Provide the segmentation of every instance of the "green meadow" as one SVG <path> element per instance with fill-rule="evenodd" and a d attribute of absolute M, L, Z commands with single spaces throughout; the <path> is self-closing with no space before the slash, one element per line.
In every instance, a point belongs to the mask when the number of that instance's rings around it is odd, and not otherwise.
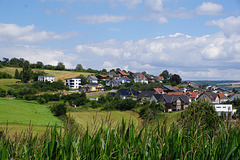
<path fill-rule="evenodd" d="M 17 82 L 18 81 L 20 80 L 16 79 L 0 79 L 0 88 L 5 89 L 3 90 L 8 90 L 10 87 L 11 89 L 10 85 Z"/>
<path fill-rule="evenodd" d="M 0 98 L 0 123 L 5 124 L 7 123 L 12 124 L 29 124 L 43 126 L 54 125 L 56 124 L 61 125 L 62 121 L 60 120 L 52 114 L 50 110 L 47 106 L 41 105 L 36 102 L 32 101 L 20 100 L 10 99 Z"/>

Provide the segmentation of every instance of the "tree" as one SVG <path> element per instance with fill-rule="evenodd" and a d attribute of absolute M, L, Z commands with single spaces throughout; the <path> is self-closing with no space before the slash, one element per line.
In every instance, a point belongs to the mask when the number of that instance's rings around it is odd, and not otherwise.
<path fill-rule="evenodd" d="M 3 57 L 2 65 L 3 64 L 5 66 L 7 66 L 9 63 L 9 58 L 7 58 Z"/>
<path fill-rule="evenodd" d="M 55 69 L 58 70 L 64 70 L 65 69 L 65 65 L 61 62 L 59 62 Z"/>
<path fill-rule="evenodd" d="M 120 68 L 116 68 L 116 72 L 121 71 L 121 69 Z"/>
<path fill-rule="evenodd" d="M 180 84 L 182 80 L 180 76 L 176 74 L 175 74 L 171 76 L 170 81 L 172 83 L 176 82 L 174 83 L 179 84 Z"/>
<path fill-rule="evenodd" d="M 45 76 L 47 74 L 43 71 L 37 71 L 32 74 L 32 78 L 34 81 L 38 81 L 38 76 Z"/>
<path fill-rule="evenodd" d="M 81 80 L 81 84 L 83 85 L 88 84 L 88 80 L 84 75 L 80 74 L 81 75 L 75 78 L 80 78 Z"/>
<path fill-rule="evenodd" d="M 29 61 L 26 60 L 24 63 L 23 68 L 22 72 L 21 70 L 22 74 L 21 80 L 23 83 L 27 83 L 31 78 L 32 74 L 32 70 L 31 70 Z"/>
<path fill-rule="evenodd" d="M 220 118 L 219 118 L 217 113 L 214 107 L 207 101 L 202 101 L 200 98 L 199 100 L 191 102 L 189 106 L 183 111 L 180 118 L 180 122 L 185 128 L 189 128 L 199 126 L 199 125 L 205 129 L 210 130 L 214 130 L 216 126 L 218 126 L 219 121 L 220 123 Z"/>
<path fill-rule="evenodd" d="M 15 73 L 14 78 L 17 79 L 21 79 L 20 73 L 19 72 L 17 68 L 15 71 Z"/>
<path fill-rule="evenodd" d="M 165 70 L 159 75 L 164 77 L 165 80 L 166 78 L 166 80 L 170 78 L 170 75 L 168 71 L 166 70 Z"/>
<path fill-rule="evenodd" d="M 77 64 L 76 69 L 76 70 L 80 71 L 84 69 L 83 68 L 81 64 Z"/>
<path fill-rule="evenodd" d="M 41 62 L 39 60 L 36 64 L 36 68 L 38 68 L 42 69 L 44 66 L 45 65 Z"/>
<path fill-rule="evenodd" d="M 50 65 L 46 65 L 43 67 L 44 69 L 53 70 L 55 67 L 51 65 Z"/>
<path fill-rule="evenodd" d="M 64 115 L 66 115 L 67 109 L 65 105 L 66 104 L 61 103 L 59 104 L 55 104 L 57 105 L 53 106 L 50 108 L 53 113 L 57 116 Z"/>

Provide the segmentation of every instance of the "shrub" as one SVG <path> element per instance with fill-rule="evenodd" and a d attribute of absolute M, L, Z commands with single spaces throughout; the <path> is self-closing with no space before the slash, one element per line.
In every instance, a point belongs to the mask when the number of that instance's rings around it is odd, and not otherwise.
<path fill-rule="evenodd" d="M 47 103 L 47 100 L 44 98 L 43 97 L 39 97 L 37 100 L 39 104 L 43 104 Z"/>
<path fill-rule="evenodd" d="M 195 101 L 191 102 L 189 106 L 183 111 L 181 115 L 180 122 L 187 128 L 189 128 L 197 124 L 208 130 L 214 130 L 218 125 L 220 121 L 220 119 L 214 107 L 207 101 L 197 100 L 199 101 Z"/>
<path fill-rule="evenodd" d="M 6 95 L 6 90 L 5 90 L 1 88 L 0 89 L 0 97 L 5 97 Z"/>
<path fill-rule="evenodd" d="M 53 113 L 57 116 L 66 115 L 67 109 L 67 108 L 64 103 L 60 103 L 62 104 L 57 104 L 53 106 L 50 108 Z"/>

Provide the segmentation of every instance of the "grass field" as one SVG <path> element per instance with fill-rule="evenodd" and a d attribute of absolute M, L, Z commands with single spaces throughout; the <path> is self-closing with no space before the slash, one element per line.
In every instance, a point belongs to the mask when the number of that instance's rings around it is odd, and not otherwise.
<path fill-rule="evenodd" d="M 44 71 L 49 76 L 55 76 L 55 81 L 60 80 L 58 79 L 63 80 L 69 78 L 74 78 L 80 75 L 81 74 L 85 76 L 87 76 L 93 73 L 80 72 L 68 71 L 49 70 L 39 69 L 31 69 L 34 71 Z M 3 72 L 7 72 L 7 73 L 12 75 L 13 77 L 15 73 L 15 71 L 17 68 L 19 72 L 22 71 L 22 68 L 12 67 L 2 67 L 4 68 L 0 68 L 0 71 Z"/>
<path fill-rule="evenodd" d="M 63 122 L 53 115 L 47 106 L 41 105 L 36 102 L 21 100 L 8 99 L 0 98 L 0 123 L 4 124 L 8 122 L 10 124 L 30 124 L 44 126 L 57 124 L 61 125 L 62 123 Z"/>
<path fill-rule="evenodd" d="M 16 83 L 16 81 L 20 81 L 17 79 L 0 79 L 0 88 L 7 90 L 12 87 L 8 86 L 9 84 Z"/>
<path fill-rule="evenodd" d="M 141 125 L 141 119 L 137 118 L 138 114 L 135 113 L 131 111 L 127 111 L 123 112 L 119 111 L 113 111 L 109 112 L 105 111 L 100 112 L 69 112 L 70 116 L 74 118 L 76 123 L 86 129 L 87 127 L 88 126 L 90 130 L 95 128 L 95 126 L 100 126 L 102 122 L 107 126 L 108 126 L 110 122 L 113 125 L 111 126 L 116 126 L 117 124 L 122 122 L 122 119 L 124 119 L 124 121 L 128 123 L 129 121 L 134 123 L 136 127 Z"/>

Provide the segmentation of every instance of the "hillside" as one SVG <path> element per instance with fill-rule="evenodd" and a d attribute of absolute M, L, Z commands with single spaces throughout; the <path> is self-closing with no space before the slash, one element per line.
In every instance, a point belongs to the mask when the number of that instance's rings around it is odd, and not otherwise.
<path fill-rule="evenodd" d="M 37 69 L 31 69 L 35 72 L 36 71 L 44 71 L 49 76 L 55 76 L 55 81 L 59 80 L 59 79 L 63 81 L 65 79 L 70 78 L 74 78 L 80 75 L 81 74 L 85 76 L 91 75 L 92 73 L 83 72 L 69 71 L 65 71 L 53 70 Z M 18 68 L 19 73 L 22 69 L 23 68 L 11 67 L 2 67 L 4 68 L 0 68 L 1 73 L 2 72 L 6 72 L 12 75 L 13 76 L 14 76 L 16 68 L 17 70 Z"/>
<path fill-rule="evenodd" d="M 0 112 L 1 114 L 0 119 L 0 123 L 4 123 L 9 122 L 7 123 L 22 124 L 29 124 L 46 126 L 50 124 L 50 125 L 61 124 L 62 122 L 56 117 L 52 114 L 50 110 L 47 106 L 41 105 L 36 102 L 33 101 L 19 100 L 10 99 L 0 98 Z"/>

